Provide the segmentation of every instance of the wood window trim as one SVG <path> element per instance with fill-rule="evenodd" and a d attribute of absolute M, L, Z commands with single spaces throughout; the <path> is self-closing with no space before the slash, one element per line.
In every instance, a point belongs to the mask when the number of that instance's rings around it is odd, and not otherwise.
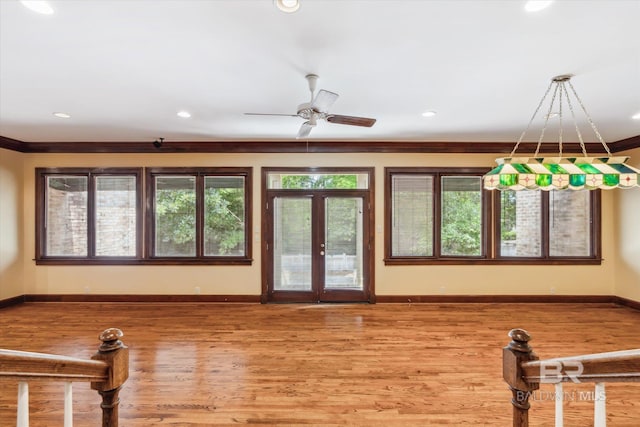
<path fill-rule="evenodd" d="M 497 191 L 482 190 L 483 194 L 483 227 L 484 257 L 442 257 L 435 256 L 427 257 L 391 256 L 391 244 L 392 240 L 391 229 L 392 208 L 391 204 L 392 196 L 391 179 L 392 175 L 399 174 L 413 175 L 420 174 L 440 174 L 434 177 L 435 181 L 439 181 L 439 176 L 485 174 L 489 170 L 485 168 L 425 167 L 385 167 L 384 172 L 385 179 L 384 186 L 384 264 L 390 266 L 429 265 L 601 265 L 602 261 L 601 242 L 601 190 L 596 190 L 592 192 L 590 208 L 591 222 L 590 236 L 592 255 L 587 257 L 497 257 L 500 242 L 499 217 L 499 209 L 500 203 Z M 434 244 L 439 252 L 439 240 L 436 236 L 436 227 L 440 228 L 440 194 L 434 200 Z M 548 209 L 544 208 L 542 221 L 547 225 L 542 231 L 548 233 L 548 224 L 546 217 Z M 548 238 L 545 237 L 546 253 L 548 253 Z M 434 192 L 438 190 L 438 186 L 434 186 Z M 434 246 L 434 254 L 438 253 Z"/>
<path fill-rule="evenodd" d="M 35 168 L 36 182 L 36 211 L 35 232 L 36 236 L 35 249 L 35 259 L 36 265 L 108 265 L 135 264 L 140 262 L 142 257 L 143 210 L 142 195 L 142 168 L 39 168 Z M 87 213 L 87 256 L 46 256 L 46 244 L 47 234 L 45 230 L 47 189 L 46 182 L 47 177 L 57 175 L 86 177 L 88 198 Z M 136 256 L 95 256 L 96 243 L 95 238 L 95 178 L 101 176 L 136 176 Z"/>
<path fill-rule="evenodd" d="M 369 241 L 365 243 L 371 260 L 375 260 L 375 202 L 375 184 L 376 168 L 372 167 L 281 167 L 269 167 L 261 167 L 261 198 L 262 202 L 261 217 L 262 242 L 261 249 L 261 275 L 262 279 L 261 292 L 261 299 L 263 303 L 268 301 L 268 282 L 272 276 L 271 267 L 267 261 L 269 259 L 268 246 L 270 244 L 269 237 L 271 233 L 266 204 L 271 195 L 282 194 L 282 195 L 304 193 L 305 189 L 268 189 L 268 177 L 273 172 L 296 173 L 318 173 L 322 174 L 361 173 L 368 175 L 368 185 L 366 189 L 331 189 L 319 190 L 329 193 L 342 194 L 357 193 L 368 193 L 366 199 L 369 205 L 366 210 L 370 213 L 365 219 L 369 237 Z M 368 270 L 364 274 L 368 276 L 369 288 L 369 302 L 375 303 L 375 262 L 370 261 Z"/>
<path fill-rule="evenodd" d="M 490 211 L 491 201 L 489 192 L 482 190 L 482 196 L 481 255 L 473 256 L 450 256 L 441 254 L 441 178 L 448 176 L 481 176 L 488 172 L 488 168 L 462 167 L 384 167 L 385 178 L 384 187 L 384 227 L 385 265 L 442 265 L 481 264 L 487 262 L 489 255 L 491 233 L 490 232 Z M 392 256 L 392 191 L 392 179 L 394 175 L 432 175 L 434 180 L 433 223 L 433 256 Z"/>
<path fill-rule="evenodd" d="M 151 265 L 251 265 L 253 261 L 252 256 L 252 167 L 154 167 L 145 169 L 146 210 L 145 215 L 145 247 L 144 264 Z M 202 256 L 203 238 L 203 226 L 204 204 L 202 195 L 203 187 L 196 181 L 196 256 L 190 257 L 179 257 L 155 256 L 155 193 L 154 189 L 155 177 L 162 175 L 189 175 L 197 177 L 214 176 L 244 176 L 245 226 L 245 254 L 241 256 Z"/>
<path fill-rule="evenodd" d="M 545 191 L 541 191 L 542 196 L 541 205 L 541 256 L 537 257 L 516 257 L 500 256 L 499 248 L 501 241 L 500 216 L 501 206 L 500 197 L 495 196 L 493 201 L 494 221 L 494 236 L 493 240 L 494 244 L 493 252 L 497 263 L 518 264 L 538 264 L 561 265 L 600 265 L 602 261 L 601 228 L 601 190 L 589 190 L 590 198 L 590 203 L 589 210 L 591 227 L 589 236 L 591 245 L 590 249 L 591 253 L 587 256 L 570 256 L 566 257 L 550 256 L 550 232 L 548 219 L 550 206 L 549 199 L 549 192 Z"/>

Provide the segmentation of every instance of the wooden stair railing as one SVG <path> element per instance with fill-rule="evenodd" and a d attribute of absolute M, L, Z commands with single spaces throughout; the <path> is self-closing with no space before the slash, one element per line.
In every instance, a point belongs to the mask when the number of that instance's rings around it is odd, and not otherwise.
<path fill-rule="evenodd" d="M 559 427 L 563 426 L 563 382 L 584 383 L 595 383 L 594 427 L 606 427 L 606 397 L 604 383 L 609 382 L 640 382 L 640 349 L 539 360 L 528 343 L 532 337 L 524 329 L 512 329 L 508 335 L 512 340 L 503 350 L 503 377 L 512 391 L 513 427 L 528 427 L 528 413 L 530 406 L 529 399 L 541 383 L 555 384 L 555 397 L 556 407 L 555 426 Z"/>
<path fill-rule="evenodd" d="M 90 382 L 92 389 L 98 391 L 102 398 L 102 427 L 118 427 L 118 420 L 119 390 L 128 378 L 129 368 L 129 354 L 128 349 L 119 339 L 124 335 L 120 329 L 110 328 L 101 333 L 99 337 L 102 342 L 98 350 L 90 360 L 47 354 L 17 351 L 0 349 L 0 377 L 15 379 L 19 381 L 18 397 L 17 426 L 28 426 L 28 382 L 37 380 L 61 381 L 66 383 L 65 390 L 65 427 L 72 424 L 71 400 L 70 395 L 72 382 Z"/>

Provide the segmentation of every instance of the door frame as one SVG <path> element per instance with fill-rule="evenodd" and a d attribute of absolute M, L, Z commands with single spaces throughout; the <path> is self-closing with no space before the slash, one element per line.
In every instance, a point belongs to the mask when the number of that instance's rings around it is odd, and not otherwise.
<path fill-rule="evenodd" d="M 261 167 L 261 174 L 261 253 L 261 303 L 272 302 L 268 291 L 272 273 L 272 267 L 268 248 L 274 246 L 270 239 L 273 235 L 267 210 L 271 192 L 282 194 L 298 195 L 302 196 L 304 190 L 268 190 L 267 185 L 268 174 L 275 172 L 296 173 L 321 173 L 336 174 L 348 172 L 368 174 L 368 188 L 356 190 L 361 193 L 367 193 L 363 200 L 369 206 L 363 206 L 363 247 L 368 259 L 363 271 L 364 283 L 364 292 L 369 303 L 375 303 L 375 202 L 375 168 L 370 167 Z M 291 298 L 279 299 L 279 302 L 331 302 L 332 299 L 313 301 L 298 300 L 301 295 L 292 291 Z M 316 190 L 320 192 L 331 192 L 339 196 L 342 190 Z M 353 190 L 343 190 L 345 197 L 353 196 Z M 335 300 L 340 301 L 340 297 Z M 368 211 L 368 215 L 364 214 Z"/>

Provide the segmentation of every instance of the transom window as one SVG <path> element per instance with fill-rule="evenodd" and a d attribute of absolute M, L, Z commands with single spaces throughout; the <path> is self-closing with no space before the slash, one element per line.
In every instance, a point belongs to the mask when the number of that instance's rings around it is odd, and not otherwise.
<path fill-rule="evenodd" d="M 344 171 L 326 172 L 269 171 L 267 175 L 267 189 L 342 189 L 346 190 L 355 189 L 369 189 L 369 173 Z"/>

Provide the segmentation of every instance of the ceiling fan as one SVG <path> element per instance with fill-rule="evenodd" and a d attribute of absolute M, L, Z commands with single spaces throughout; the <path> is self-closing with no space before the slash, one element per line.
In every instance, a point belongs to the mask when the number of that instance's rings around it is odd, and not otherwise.
<path fill-rule="evenodd" d="M 367 127 L 371 127 L 376 121 L 376 119 L 360 117 L 332 114 L 328 112 L 339 96 L 338 94 L 322 89 L 314 97 L 318 76 L 314 74 L 308 74 L 306 76 L 311 94 L 310 102 L 304 103 L 299 105 L 296 114 L 258 113 L 244 113 L 248 115 L 279 116 L 301 117 L 306 120 L 301 126 L 296 137 L 297 138 L 304 138 L 308 136 L 313 128 L 317 125 L 317 121 L 323 119 L 331 123 Z"/>

